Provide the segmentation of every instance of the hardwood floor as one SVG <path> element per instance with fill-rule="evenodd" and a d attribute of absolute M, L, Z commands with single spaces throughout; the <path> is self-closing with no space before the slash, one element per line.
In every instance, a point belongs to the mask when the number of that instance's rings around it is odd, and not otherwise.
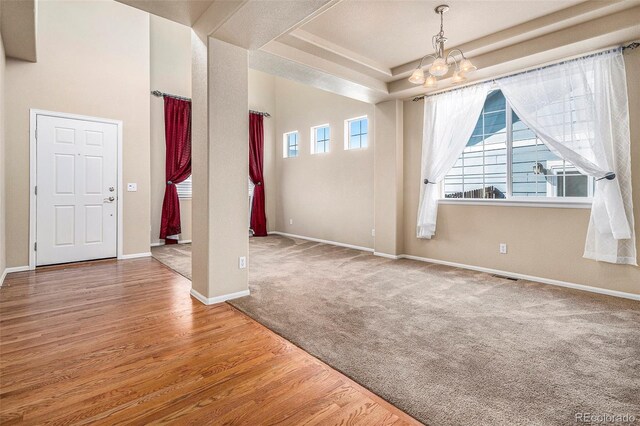
<path fill-rule="evenodd" d="M 387 425 L 420 424 L 407 415 L 227 304 L 206 306 L 189 297 L 190 282 L 152 258 L 122 261 L 103 261 L 47 268 L 9 275 L 0 291 L 0 424 L 27 423 L 85 424 L 148 423 L 200 424 L 338 424 Z"/>

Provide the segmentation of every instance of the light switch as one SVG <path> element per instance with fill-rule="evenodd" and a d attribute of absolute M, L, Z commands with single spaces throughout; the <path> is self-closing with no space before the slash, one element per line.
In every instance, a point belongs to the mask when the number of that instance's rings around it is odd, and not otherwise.
<path fill-rule="evenodd" d="M 136 192 L 137 190 L 137 183 L 128 183 L 127 186 L 127 191 L 130 192 Z"/>

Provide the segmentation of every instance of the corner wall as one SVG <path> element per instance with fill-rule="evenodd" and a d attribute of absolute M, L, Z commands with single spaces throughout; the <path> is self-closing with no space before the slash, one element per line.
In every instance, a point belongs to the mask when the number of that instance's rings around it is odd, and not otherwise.
<path fill-rule="evenodd" d="M 439 205 L 437 232 L 433 240 L 418 240 L 415 235 L 416 218 L 419 196 L 423 102 L 406 101 L 404 105 L 404 183 L 405 211 L 404 243 L 406 254 L 545 278 L 640 295 L 640 268 L 628 265 L 616 265 L 582 258 L 590 213 L 589 209 L 511 207 L 501 206 Z M 633 199 L 637 245 L 640 249 L 640 121 L 633 118 L 640 116 L 640 48 L 625 54 L 631 125 L 631 150 Z M 508 244 L 508 255 L 498 255 L 498 245 L 501 241 Z"/>
<path fill-rule="evenodd" d="M 249 109 L 264 112 L 268 112 L 272 117 L 264 117 L 264 163 L 263 167 L 267 224 L 267 231 L 272 232 L 276 230 L 276 206 L 277 200 L 276 159 L 276 124 L 277 120 L 276 109 L 276 77 L 256 70 L 249 69 L 248 77 Z"/>
<path fill-rule="evenodd" d="M 0 36 L 0 285 L 2 285 L 5 274 L 6 266 L 6 239 L 5 228 L 6 206 L 5 174 L 6 168 L 5 145 L 5 123 L 4 119 L 5 115 L 5 72 L 6 64 L 4 47 L 1 35 Z"/>
<path fill-rule="evenodd" d="M 154 15 L 150 15 L 150 79 L 151 89 L 190 98 L 192 93 L 191 86 L 191 28 Z M 149 95 L 151 112 L 150 133 L 151 137 L 150 148 L 150 183 L 151 229 L 150 240 L 153 245 L 162 242 L 159 238 L 162 208 L 165 189 L 165 158 L 166 150 L 164 128 L 164 99 Z M 192 198 L 180 199 L 180 209 L 182 232 L 178 238 L 182 241 L 192 239 Z"/>
<path fill-rule="evenodd" d="M 374 224 L 374 105 L 354 100 L 280 78 L 276 78 L 276 113 L 275 156 L 277 189 L 276 214 L 276 229 L 282 232 L 369 248 L 374 248 L 374 238 L 371 234 Z M 368 147 L 364 149 L 344 150 L 344 120 L 365 115 L 369 116 L 369 136 Z M 310 127 L 329 123 L 331 128 L 329 153 L 310 154 Z M 294 158 L 283 158 L 283 133 L 299 130 L 299 156 Z"/>
<path fill-rule="evenodd" d="M 7 265 L 13 267 L 28 266 L 29 249 L 29 109 L 34 108 L 114 119 L 123 121 L 123 182 L 137 182 L 138 192 L 124 192 L 124 254 L 149 253 L 150 207 L 150 131 L 149 127 L 150 109 L 149 14 L 114 1 L 69 2 L 55 1 L 41 1 L 39 5 L 38 16 L 39 54 L 37 63 L 29 63 L 8 59 L 6 71 L 6 157 L 12 159 L 6 166 L 6 176 L 10 176 L 12 184 L 7 187 L 6 202 L 11 208 L 6 211 L 6 239 L 12 243 L 7 254 Z"/>

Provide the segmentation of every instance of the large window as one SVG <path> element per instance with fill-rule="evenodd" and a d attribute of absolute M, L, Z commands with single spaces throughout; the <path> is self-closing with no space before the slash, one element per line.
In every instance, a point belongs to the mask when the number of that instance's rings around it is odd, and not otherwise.
<path fill-rule="evenodd" d="M 330 135 L 330 125 L 323 125 L 311 128 L 311 154 L 323 153 L 327 153 L 329 151 Z"/>
<path fill-rule="evenodd" d="M 587 199 L 593 196 L 593 179 L 579 173 L 573 165 L 555 156 L 542 142 L 519 118 L 511 109 L 500 90 L 496 90 L 489 94 L 471 137 L 461 156 L 444 180 L 444 198 L 522 199 L 533 200 L 537 198 L 576 198 Z M 560 110 L 559 114 L 565 114 L 570 125 L 578 119 L 570 112 Z"/>
<path fill-rule="evenodd" d="M 283 136 L 283 158 L 297 157 L 299 152 L 299 135 L 297 131 L 286 133 Z"/>
<path fill-rule="evenodd" d="M 368 121 L 367 116 L 346 120 L 345 125 L 345 149 L 353 149 L 366 148 L 368 144 Z"/>

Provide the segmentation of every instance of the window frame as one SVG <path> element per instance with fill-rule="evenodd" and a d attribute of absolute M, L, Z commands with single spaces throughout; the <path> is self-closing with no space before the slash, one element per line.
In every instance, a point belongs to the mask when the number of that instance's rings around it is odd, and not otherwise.
<path fill-rule="evenodd" d="M 329 123 L 320 125 L 314 126 L 310 128 L 310 151 L 312 155 L 319 154 L 327 154 L 330 152 L 331 140 L 331 127 Z M 329 132 L 329 138 L 324 140 L 325 147 L 325 151 L 316 151 L 317 146 L 316 133 L 316 129 L 327 128 Z"/>
<path fill-rule="evenodd" d="M 513 110 L 508 100 L 505 97 L 505 106 L 506 122 L 505 126 L 506 140 L 506 165 L 507 187 L 506 198 L 502 199 L 476 198 L 445 198 L 445 193 L 444 178 L 439 184 L 439 204 L 464 205 L 482 205 L 505 206 L 528 207 L 578 208 L 591 208 L 594 196 L 584 197 L 513 196 L 513 114 Z M 589 182 L 590 194 L 593 194 L 592 188 L 594 188 L 593 178 L 589 178 Z"/>
<path fill-rule="evenodd" d="M 300 156 L 300 133 L 296 130 L 283 133 L 283 159 L 290 158 L 295 158 Z M 296 147 L 297 147 L 295 156 L 289 156 L 289 135 L 293 135 L 291 134 L 296 134 Z"/>
<path fill-rule="evenodd" d="M 351 118 L 345 120 L 344 131 L 344 151 L 360 150 L 367 149 L 369 146 L 370 133 L 369 129 L 370 125 L 367 115 L 360 116 Z M 367 145 L 363 147 L 361 143 L 358 148 L 350 148 L 349 144 L 350 140 L 350 126 L 351 122 L 363 120 L 363 119 L 367 119 L 367 133 L 366 131 L 367 139 Z M 360 136 L 365 134 L 366 133 L 361 133 Z"/>

